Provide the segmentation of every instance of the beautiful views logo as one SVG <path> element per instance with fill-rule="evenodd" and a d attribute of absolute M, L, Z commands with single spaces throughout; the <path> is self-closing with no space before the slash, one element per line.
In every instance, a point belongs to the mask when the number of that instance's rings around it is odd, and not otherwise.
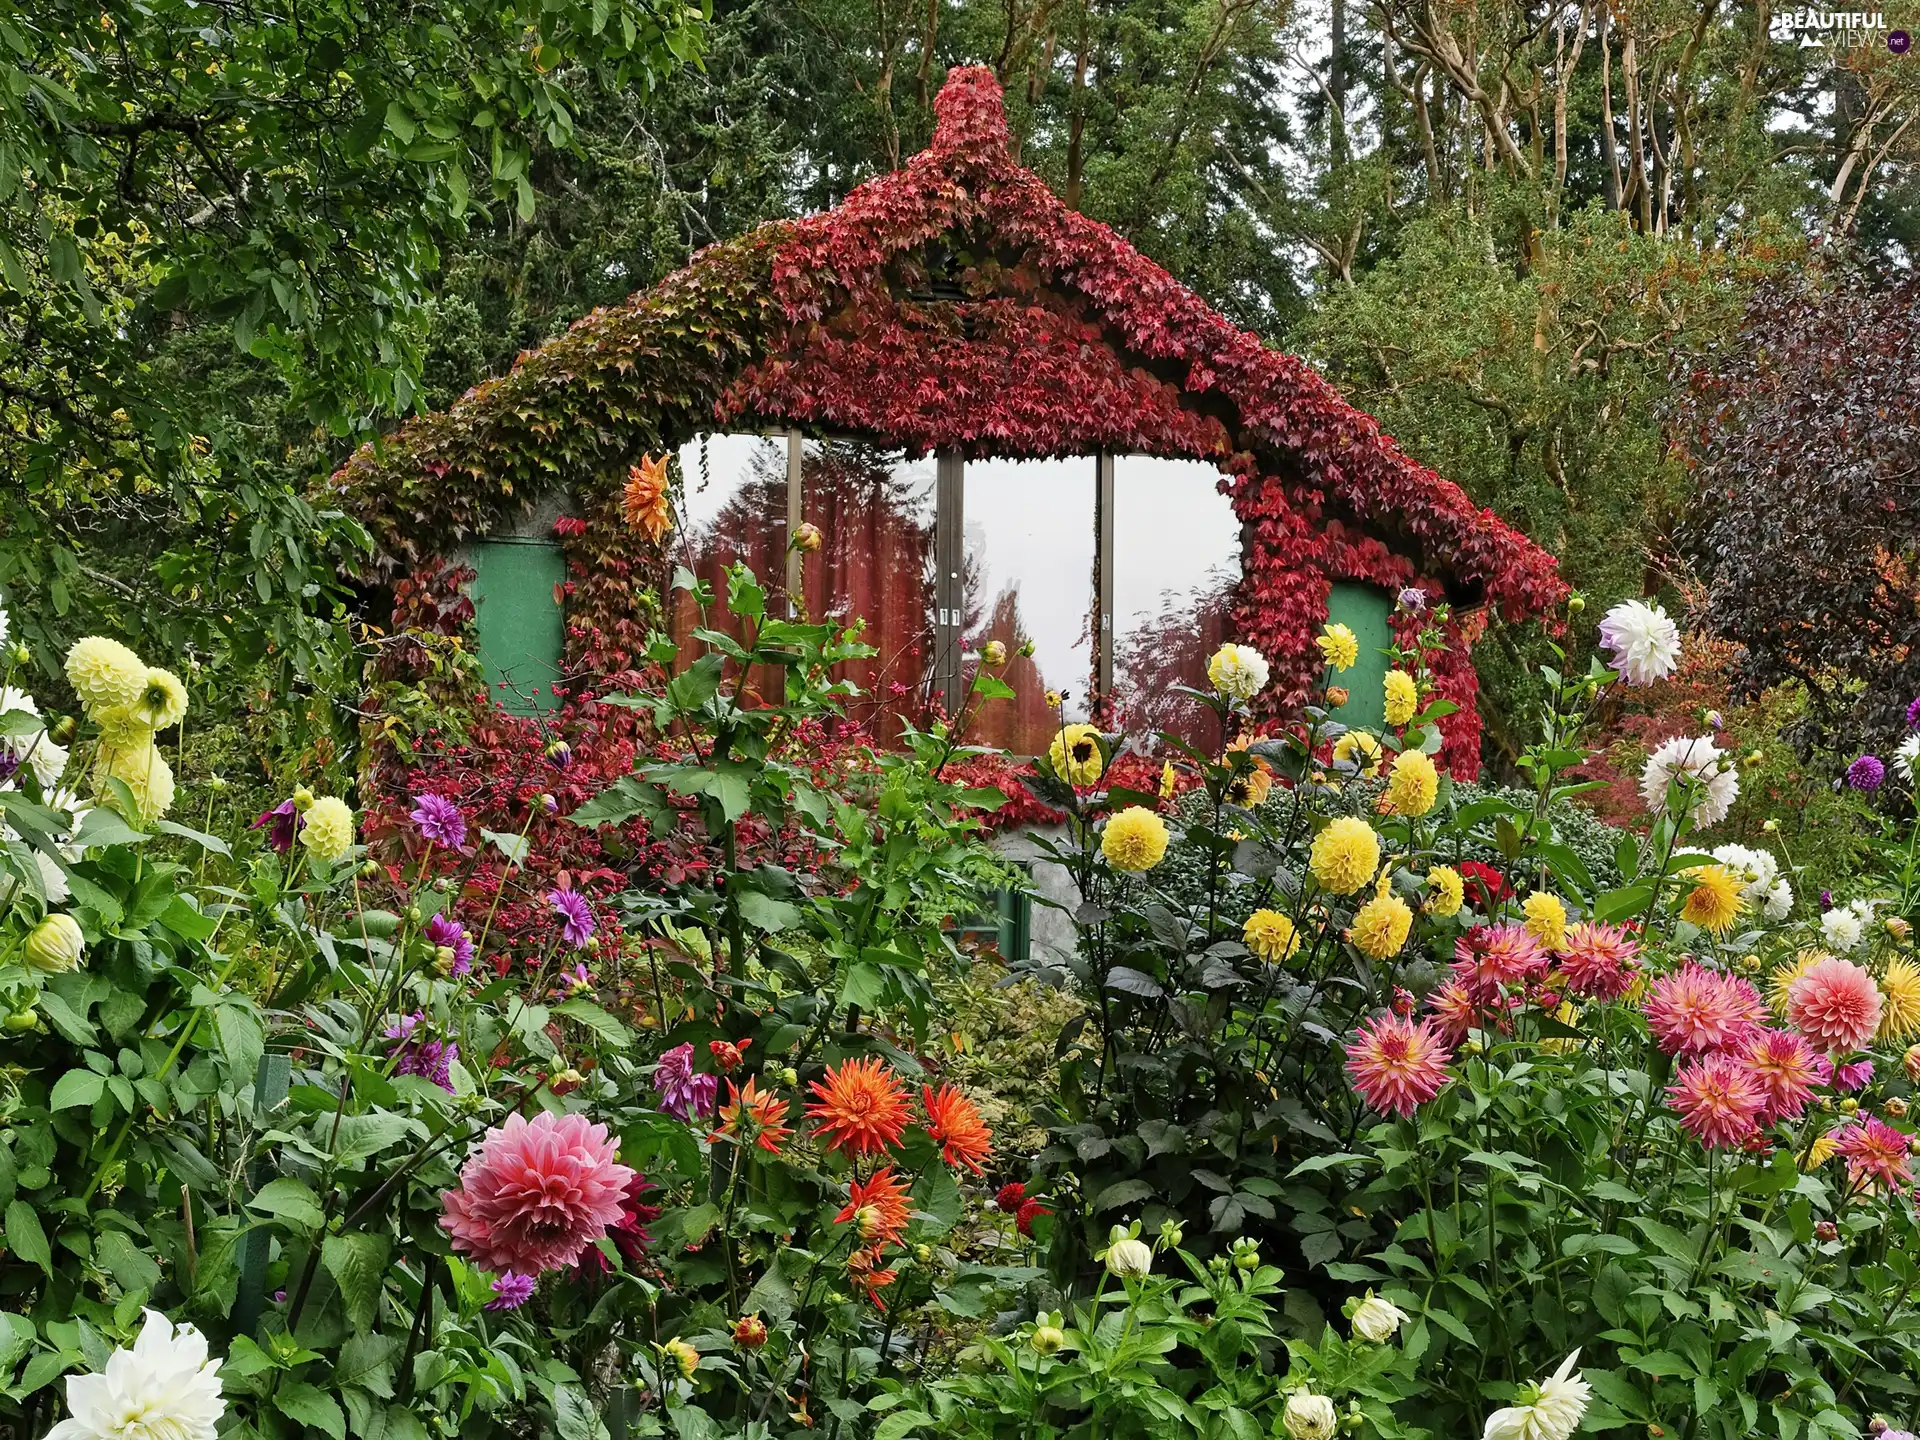
<path fill-rule="evenodd" d="M 1769 34 L 1776 42 L 1796 43 L 1802 48 L 1855 49 L 1883 45 L 1895 54 L 1905 54 L 1912 44 L 1908 31 L 1890 30 L 1881 11 L 1833 11 L 1821 9 L 1796 9 L 1774 14 L 1770 19 Z"/>

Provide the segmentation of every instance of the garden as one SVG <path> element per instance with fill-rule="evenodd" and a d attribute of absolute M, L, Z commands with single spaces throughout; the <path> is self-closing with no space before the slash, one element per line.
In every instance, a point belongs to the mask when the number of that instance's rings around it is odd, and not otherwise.
<path fill-rule="evenodd" d="M 0 165 L 5 521 L 0 526 L 0 1440 L 1441 1440 L 1912 1439 L 1920 1414 L 1920 526 L 1911 482 L 1920 289 L 1905 272 L 1915 82 L 1902 43 L 1831 50 L 1720 7 L 1214 4 L 866 7 L 554 0 L 418 12 L 320 3 L 290 25 L 246 8 L 108 4 L 1 19 Z"/>

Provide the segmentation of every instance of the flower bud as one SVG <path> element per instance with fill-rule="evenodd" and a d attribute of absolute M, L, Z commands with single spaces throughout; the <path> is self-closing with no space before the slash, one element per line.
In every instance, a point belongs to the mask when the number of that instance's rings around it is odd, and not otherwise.
<path fill-rule="evenodd" d="M 550 793 L 543 792 L 539 797 L 539 802 L 544 813 L 554 815 L 558 813 L 559 807 L 556 797 Z"/>
<path fill-rule="evenodd" d="M 39 1018 L 35 1010 L 30 1005 L 7 1013 L 0 1023 L 8 1033 L 23 1033 L 35 1029 L 39 1024 Z"/>
<path fill-rule="evenodd" d="M 931 1246 L 924 1243 L 914 1246 L 914 1255 L 916 1262 L 924 1266 L 932 1262 L 934 1254 Z"/>
<path fill-rule="evenodd" d="M 1331 1399 L 1304 1389 L 1294 1393 L 1288 1397 L 1283 1414 L 1284 1427 L 1292 1440 L 1330 1440 L 1338 1428 L 1338 1417 Z"/>
<path fill-rule="evenodd" d="M 1350 698 L 1350 692 L 1346 687 L 1332 686 L 1327 689 L 1326 694 L 1327 703 L 1329 708 L 1339 708 L 1347 704 Z"/>
<path fill-rule="evenodd" d="M 30 968 L 50 974 L 78 969 L 84 954 L 85 944 L 81 928 L 69 915 L 62 913 L 46 916 L 30 934 L 26 942 L 24 960 Z"/>
<path fill-rule="evenodd" d="M 1405 1318 L 1405 1313 L 1390 1302 L 1375 1296 L 1370 1289 L 1352 1316 L 1353 1333 L 1373 1343 L 1384 1343 L 1392 1338 Z"/>
<path fill-rule="evenodd" d="M 290 797 L 296 811 L 302 813 L 310 809 L 314 802 L 315 798 L 312 791 L 303 785 L 295 789 Z"/>
<path fill-rule="evenodd" d="M 781 1083 L 789 1088 L 797 1086 L 799 1078 L 797 1070 L 791 1066 L 785 1066 L 780 1073 Z"/>
<path fill-rule="evenodd" d="M 561 739 L 554 739 L 545 749 L 545 757 L 555 768 L 564 770 L 572 764 L 573 753 L 569 744 Z"/>
<path fill-rule="evenodd" d="M 1251 1272 L 1259 1267 L 1260 1257 L 1257 1243 L 1247 1237 L 1239 1237 L 1233 1243 L 1231 1249 L 1232 1260 L 1235 1267 L 1244 1272 Z"/>
<path fill-rule="evenodd" d="M 1763 764 L 1766 758 L 1764 751 L 1754 750 L 1745 756 L 1745 764 L 1751 767 Z"/>
<path fill-rule="evenodd" d="M 812 522 L 804 522 L 795 529 L 791 543 L 791 547 L 804 553 L 816 553 L 822 548 L 824 537 L 822 531 Z"/>
<path fill-rule="evenodd" d="M 981 658 L 983 664 L 989 667 L 998 668 L 1005 665 L 1008 659 L 1008 653 L 1005 644 L 998 640 L 991 640 L 982 645 Z"/>
<path fill-rule="evenodd" d="M 1780 828 L 1779 821 L 1775 818 L 1770 817 L 1763 822 L 1762 827 L 1763 833 L 1772 834 L 1778 833 Z"/>
<path fill-rule="evenodd" d="M 1119 1279 L 1140 1279 L 1151 1273 L 1153 1257 L 1151 1249 L 1145 1243 L 1133 1238 L 1122 1238 L 1112 1242 L 1106 1250 L 1104 1262 L 1109 1273 Z"/>
<path fill-rule="evenodd" d="M 1896 1096 L 1887 1098 L 1882 1104 L 1881 1108 L 1888 1117 L 1894 1119 L 1902 1119 L 1908 1114 L 1910 1106 L 1905 1099 Z"/>
<path fill-rule="evenodd" d="M 1569 596 L 1568 605 L 1569 613 L 1577 615 L 1583 612 L 1585 607 L 1584 597 L 1576 593 Z"/>
<path fill-rule="evenodd" d="M 1168 1218 L 1161 1226 L 1159 1239 L 1160 1247 L 1164 1250 L 1176 1249 L 1181 1243 L 1184 1237 L 1183 1229 L 1176 1219 Z"/>
<path fill-rule="evenodd" d="M 228 783 L 223 776 L 216 773 L 209 776 L 207 782 L 209 790 L 213 793 L 223 793 L 228 787 Z"/>
<path fill-rule="evenodd" d="M 1820 1243 L 1830 1243 L 1836 1240 L 1838 1236 L 1837 1224 L 1830 1220 L 1820 1220 L 1814 1226 L 1814 1236 Z"/>
<path fill-rule="evenodd" d="M 1908 1047 L 1903 1056 L 1903 1066 L 1908 1077 L 1915 1085 L 1920 1085 L 1920 1042 Z"/>
<path fill-rule="evenodd" d="M 1065 1343 L 1064 1331 L 1056 1325 L 1042 1324 L 1036 1326 L 1029 1339 L 1029 1345 L 1036 1354 L 1044 1356 L 1051 1355 L 1059 1351 Z"/>
<path fill-rule="evenodd" d="M 684 1379 L 691 1381 L 699 1363 L 699 1353 L 685 1340 L 674 1338 L 657 1347 L 664 1362 L 676 1366 Z"/>
<path fill-rule="evenodd" d="M 551 1075 L 548 1087 L 555 1096 L 563 1096 L 578 1088 L 585 1083 L 586 1077 L 577 1069 L 570 1067 Z"/>
<path fill-rule="evenodd" d="M 1856 1098 L 1849 1096 L 1839 1101 L 1838 1108 L 1841 1113 L 1850 1115 L 1858 1112 L 1859 1103 Z"/>
<path fill-rule="evenodd" d="M 732 1335 L 735 1344 L 745 1350 L 756 1350 L 764 1346 L 768 1338 L 768 1331 L 764 1322 L 756 1315 L 748 1315 L 740 1318 L 733 1327 Z"/>
<path fill-rule="evenodd" d="M 375 859 L 367 858 L 360 868 L 360 873 L 363 878 L 373 878 L 378 876 L 381 872 L 382 867 Z"/>

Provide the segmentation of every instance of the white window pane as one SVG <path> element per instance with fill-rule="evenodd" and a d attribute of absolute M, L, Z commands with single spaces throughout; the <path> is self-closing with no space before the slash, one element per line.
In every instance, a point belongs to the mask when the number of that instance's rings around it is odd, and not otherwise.
<path fill-rule="evenodd" d="M 679 449 L 684 499 L 675 519 L 680 529 L 665 542 L 670 562 L 687 568 L 713 588 L 716 602 L 704 620 L 687 591 L 673 591 L 666 599 L 670 634 L 682 646 L 675 666 L 682 669 L 703 651 L 690 632 L 703 624 L 740 638 L 743 626 L 725 611 L 726 573 L 734 563 L 745 563 L 769 594 L 768 613 L 784 613 L 787 494 L 786 437 L 723 433 L 700 436 Z M 781 677 L 775 669 L 749 676 L 745 686 L 749 700 L 760 694 L 776 699 Z"/>
<path fill-rule="evenodd" d="M 992 638 L 1002 641 L 1017 656 L 1004 673 L 1017 697 L 981 704 L 968 738 L 1026 754 L 1038 753 L 1050 744 L 1058 721 L 1043 698 L 1049 689 L 1066 694 L 1068 719 L 1085 719 L 1093 671 L 1092 628 L 1094 593 L 1096 459 L 1087 456 L 1037 461 L 987 460 L 966 462 L 964 480 L 966 577 L 965 644 L 970 653 Z M 1018 658 L 1017 650 L 1028 640 L 1034 645 L 1031 660 Z"/>
<path fill-rule="evenodd" d="M 1192 700 L 1168 692 L 1176 684 L 1206 689 L 1206 660 L 1231 631 L 1229 606 L 1241 573 L 1240 525 L 1228 497 L 1218 491 L 1223 472 L 1209 462 L 1120 455 L 1115 462 L 1115 697 L 1129 729 L 1136 734 L 1168 730 L 1205 749 L 1218 745 L 1221 738 L 1211 716 Z"/>

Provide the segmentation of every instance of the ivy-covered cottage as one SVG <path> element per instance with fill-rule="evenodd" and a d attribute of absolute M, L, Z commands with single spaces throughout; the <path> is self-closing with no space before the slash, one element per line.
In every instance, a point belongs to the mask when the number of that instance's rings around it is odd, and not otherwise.
<path fill-rule="evenodd" d="M 1515 620 L 1545 612 L 1565 593 L 1551 556 L 1415 461 L 1304 363 L 1239 330 L 1105 226 L 1072 211 L 1010 156 L 1000 90 L 988 70 L 967 67 L 949 74 L 931 147 L 823 214 L 771 224 L 705 251 L 654 290 L 589 315 L 453 405 L 356 454 L 334 477 L 344 505 L 372 528 L 389 585 L 440 560 L 470 564 L 478 646 L 499 694 L 522 706 L 552 705 L 552 684 L 628 668 L 651 623 L 636 595 L 665 585 L 674 563 L 710 577 L 740 558 L 810 611 L 862 616 L 879 654 L 862 673 L 877 713 L 957 696 L 965 657 L 993 638 L 1032 650 L 1008 671 L 1019 698 L 986 706 L 977 738 L 1030 754 L 1051 732 L 1045 691 L 1176 729 L 1199 721 L 1164 698 L 1169 682 L 1203 683 L 1205 658 L 1223 636 L 1258 645 L 1275 663 L 1266 705 L 1277 713 L 1300 703 L 1318 664 L 1313 638 L 1329 614 L 1354 626 L 1371 669 L 1350 676 L 1352 720 L 1379 720 L 1381 661 L 1395 590 L 1416 585 L 1453 602 L 1458 644 L 1436 660 L 1443 691 L 1462 706 L 1447 722 L 1446 764 L 1464 778 L 1479 768 L 1471 647 L 1492 612 Z M 678 526 L 657 542 L 622 511 L 630 469 L 650 455 L 679 457 Z M 787 541 L 804 522 L 821 531 L 821 549 L 799 567 Z"/>

